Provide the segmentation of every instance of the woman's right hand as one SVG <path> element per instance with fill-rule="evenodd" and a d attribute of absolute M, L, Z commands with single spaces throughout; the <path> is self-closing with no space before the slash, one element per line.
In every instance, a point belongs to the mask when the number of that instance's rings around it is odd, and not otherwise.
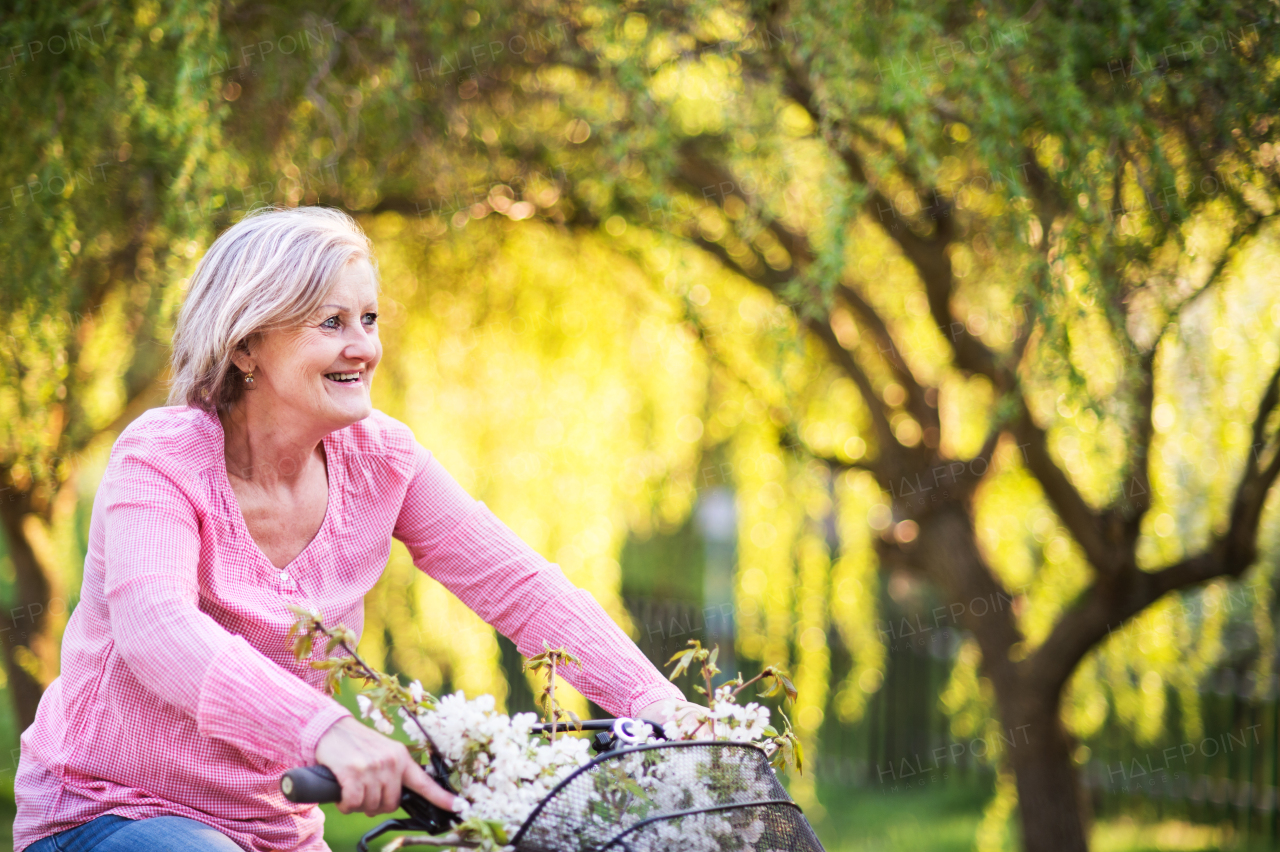
<path fill-rule="evenodd" d="M 437 806 L 451 812 L 463 800 L 440 787 L 415 761 L 405 746 L 373 730 L 349 715 L 335 723 L 319 740 L 315 750 L 316 762 L 331 770 L 342 787 L 342 798 L 337 808 L 345 814 L 361 811 L 367 816 L 393 812 L 399 808 L 402 786 L 417 792 Z"/>
<path fill-rule="evenodd" d="M 648 705 L 636 714 L 637 719 L 656 722 L 662 725 L 669 735 L 676 735 L 680 720 L 690 716 L 696 718 L 707 712 L 707 708 L 685 700 L 669 698 Z M 691 739 L 710 740 L 714 739 L 707 723 L 696 726 Z"/>

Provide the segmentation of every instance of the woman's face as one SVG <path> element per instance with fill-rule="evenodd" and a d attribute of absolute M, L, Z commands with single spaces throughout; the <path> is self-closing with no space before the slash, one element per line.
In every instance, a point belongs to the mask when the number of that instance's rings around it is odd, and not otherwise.
<path fill-rule="evenodd" d="M 247 393 L 256 409 L 271 411 L 271 419 L 292 425 L 308 423 L 324 435 L 368 417 L 372 410 L 370 391 L 373 375 L 382 353 L 377 327 L 377 294 L 373 270 L 367 261 L 357 260 L 346 265 L 319 309 L 296 328 L 268 331 L 251 351 L 247 364 L 253 368 L 254 386 Z"/>

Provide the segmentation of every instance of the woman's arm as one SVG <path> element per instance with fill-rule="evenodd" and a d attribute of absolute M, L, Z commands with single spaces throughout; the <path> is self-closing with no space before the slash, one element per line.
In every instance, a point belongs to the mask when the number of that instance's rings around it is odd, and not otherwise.
<path fill-rule="evenodd" d="M 351 714 L 341 705 L 269 660 L 240 636 L 231 634 L 198 608 L 200 540 L 195 509 L 171 476 L 166 474 L 150 439 L 125 433 L 117 444 L 101 487 L 106 489 L 104 589 L 115 647 L 140 683 L 149 691 L 195 718 L 200 733 L 277 761 L 304 765 L 314 762 L 316 741 L 338 720 Z"/>
<path fill-rule="evenodd" d="M 416 566 L 440 582 L 483 619 L 513 641 L 526 658 L 543 652 L 543 640 L 553 648 L 563 647 L 582 662 L 581 672 L 570 666 L 561 672 L 582 694 L 616 716 L 631 716 L 663 699 L 683 699 L 681 691 L 662 676 L 588 592 L 572 585 L 557 566 L 548 562 L 507 527 L 484 504 L 468 495 L 430 453 L 414 440 L 414 472 L 393 534 L 408 547 Z"/>

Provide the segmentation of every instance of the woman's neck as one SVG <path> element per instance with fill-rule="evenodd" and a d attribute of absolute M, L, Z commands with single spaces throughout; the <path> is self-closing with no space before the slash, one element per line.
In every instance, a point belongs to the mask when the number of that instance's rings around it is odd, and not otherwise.
<path fill-rule="evenodd" d="M 227 409 L 218 412 L 224 434 L 224 451 L 228 473 L 259 486 L 269 488 L 277 485 L 290 487 L 297 482 L 312 463 L 325 463 L 322 446 L 323 435 L 297 422 L 275 416 L 242 399 Z"/>

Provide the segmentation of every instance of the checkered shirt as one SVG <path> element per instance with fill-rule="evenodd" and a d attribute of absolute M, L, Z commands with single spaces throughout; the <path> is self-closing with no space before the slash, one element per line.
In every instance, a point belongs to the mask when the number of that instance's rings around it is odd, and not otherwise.
<path fill-rule="evenodd" d="M 404 424 L 380 412 L 324 438 L 329 488 L 325 519 L 314 538 L 282 571 L 253 542 L 227 477 L 222 424 L 215 415 L 186 406 L 153 409 L 128 426 L 116 441 L 94 503 L 80 600 L 69 620 L 62 643 L 61 674 L 42 695 L 35 723 L 23 733 L 16 779 L 15 852 L 42 838 L 108 813 L 134 819 L 173 814 L 207 823 L 247 850 L 327 850 L 319 807 L 289 803 L 279 791 L 279 776 L 290 767 L 313 764 L 317 739 L 348 712 L 324 691 L 324 674 L 293 658 L 286 635 L 294 619 L 288 603 L 317 608 L 328 624 L 344 623 L 358 633 L 363 625 L 363 598 L 383 573 L 393 536 L 405 543 L 415 563 L 529 655 L 563 644 L 583 665 L 564 674 L 584 695 L 615 715 L 631 715 L 656 700 L 681 696 L 585 590 L 578 589 L 460 486 Z M 325 656 L 320 642 L 312 658 Z"/>

